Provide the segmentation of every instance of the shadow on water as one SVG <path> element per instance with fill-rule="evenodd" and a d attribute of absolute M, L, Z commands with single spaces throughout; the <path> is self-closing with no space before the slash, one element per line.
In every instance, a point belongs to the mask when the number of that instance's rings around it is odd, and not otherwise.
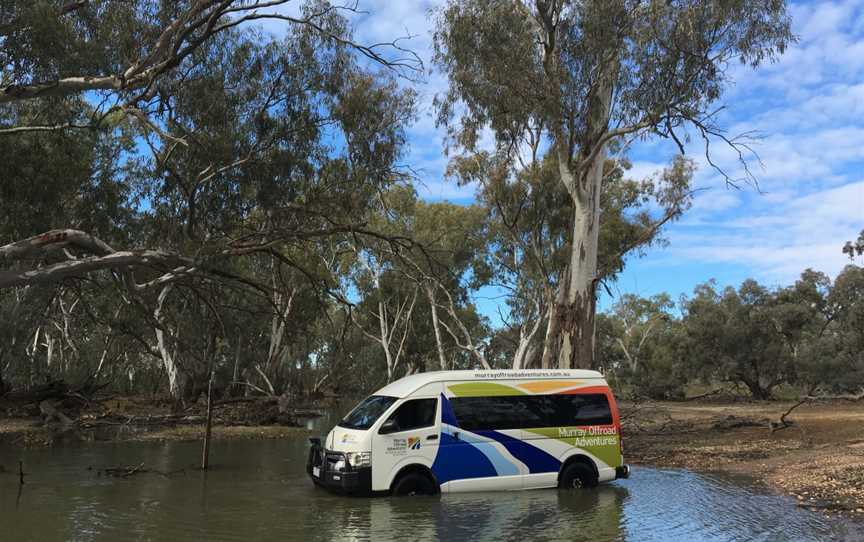
<path fill-rule="evenodd" d="M 211 470 L 205 474 L 193 469 L 201 454 L 198 443 L 102 443 L 24 451 L 25 470 L 29 473 L 19 500 L 17 475 L 0 474 L 0 539 L 5 540 L 259 540 L 471 540 L 706 540 L 710 541 L 854 539 L 849 526 L 831 523 L 820 516 L 798 509 L 790 499 L 766 495 L 740 484 L 682 471 L 639 468 L 631 479 L 583 492 L 537 491 L 461 494 L 409 499 L 382 498 L 372 499 L 342 498 L 314 488 L 305 475 L 306 438 L 302 435 L 279 441 L 227 441 L 214 444 Z M 124 479 L 104 476 L 99 470 L 109 466 L 142 464 L 151 470 L 175 474 L 141 473 Z M 21 451 L 0 448 L 0 464 L 11 470 Z"/>

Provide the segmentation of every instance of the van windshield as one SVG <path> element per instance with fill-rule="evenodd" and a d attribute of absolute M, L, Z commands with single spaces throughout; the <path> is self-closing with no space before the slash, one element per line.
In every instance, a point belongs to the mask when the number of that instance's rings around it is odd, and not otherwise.
<path fill-rule="evenodd" d="M 376 421 L 398 398 L 387 396 L 377 396 L 373 395 L 366 398 L 359 404 L 346 416 L 337 425 L 344 428 L 364 430 L 369 429 Z"/>

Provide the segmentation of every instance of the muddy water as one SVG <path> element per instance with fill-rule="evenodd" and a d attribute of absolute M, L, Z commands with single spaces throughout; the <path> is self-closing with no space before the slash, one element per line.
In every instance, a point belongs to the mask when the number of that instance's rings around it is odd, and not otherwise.
<path fill-rule="evenodd" d="M 200 446 L 196 443 L 97 443 L 24 451 L 0 448 L 0 463 L 7 472 L 0 474 L 0 540 L 370 540 L 377 541 L 434 540 L 611 540 L 802 541 L 860 539 L 862 531 L 797 508 L 790 499 L 763 494 L 738 483 L 684 471 L 638 468 L 631 479 L 583 492 L 540 490 L 523 492 L 460 494 L 408 499 L 357 499 L 338 497 L 314 488 L 305 475 L 306 434 L 278 441 L 214 442 L 211 460 L 212 470 L 205 474 L 191 468 L 199 460 Z M 142 473 L 123 479 L 104 476 L 98 470 L 110 465 L 137 465 L 171 474 Z M 20 453 L 30 474 L 20 492 L 16 471 Z"/>

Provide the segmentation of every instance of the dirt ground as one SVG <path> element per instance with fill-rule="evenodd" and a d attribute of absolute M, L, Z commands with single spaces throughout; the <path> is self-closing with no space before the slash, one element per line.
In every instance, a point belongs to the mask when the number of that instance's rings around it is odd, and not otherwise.
<path fill-rule="evenodd" d="M 770 423 L 779 421 L 780 416 L 795 403 L 759 402 L 719 404 L 705 403 L 662 403 L 622 404 L 622 416 L 625 460 L 632 463 L 657 466 L 680 467 L 706 472 L 711 471 L 744 474 L 779 492 L 797 497 L 800 506 L 827 512 L 837 512 L 860 519 L 864 517 L 864 404 L 852 402 L 805 403 L 786 417 L 793 425 L 772 432 Z"/>

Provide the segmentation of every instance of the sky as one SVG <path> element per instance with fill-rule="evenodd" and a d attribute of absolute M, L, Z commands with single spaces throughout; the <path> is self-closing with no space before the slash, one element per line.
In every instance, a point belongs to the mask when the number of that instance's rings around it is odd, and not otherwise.
<path fill-rule="evenodd" d="M 674 297 L 692 292 L 694 286 L 713 278 L 721 286 L 736 286 L 749 277 L 771 287 L 791 284 L 807 268 L 823 271 L 833 278 L 850 260 L 840 250 L 864 228 L 864 1 L 791 2 L 792 28 L 798 39 L 777 62 L 756 69 L 735 65 L 731 70 L 731 81 L 719 104 L 725 107 L 720 121 L 730 136 L 755 130 L 761 137 L 754 145 L 760 161 L 750 163 L 759 187 L 728 188 L 722 177 L 707 164 L 697 140 L 686 148 L 699 167 L 693 184 L 702 189 L 684 218 L 664 230 L 670 246 L 651 250 L 642 259 L 631 259 L 613 289 L 613 299 L 603 293 L 601 308 L 608 307 L 620 294 L 631 293 L 646 296 L 668 291 Z M 418 172 L 418 193 L 426 200 L 471 203 L 475 191 L 472 186 L 460 187 L 444 178 L 447 158 L 442 152 L 442 131 L 435 126 L 432 99 L 447 88 L 445 79 L 433 70 L 431 61 L 433 10 L 440 2 L 418 1 L 359 0 L 359 8 L 366 13 L 354 17 L 356 40 L 363 43 L 387 42 L 407 34 L 413 37 L 404 43 L 420 56 L 429 72 L 415 87 L 419 93 L 419 120 L 409 130 L 410 149 L 405 161 Z M 664 140 L 649 140 L 633 145 L 628 155 L 633 164 L 630 175 L 639 179 L 659 171 L 678 150 Z M 738 167 L 730 149 L 715 144 L 712 158 L 726 170 L 734 173 Z M 495 314 L 495 291 L 483 291 L 477 304 L 489 317 Z"/>

